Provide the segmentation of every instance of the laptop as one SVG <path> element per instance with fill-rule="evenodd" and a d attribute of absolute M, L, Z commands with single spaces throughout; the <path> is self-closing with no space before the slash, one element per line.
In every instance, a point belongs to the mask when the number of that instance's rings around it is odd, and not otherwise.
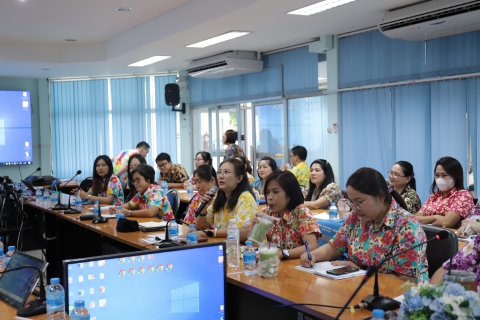
<path fill-rule="evenodd" d="M 226 282 L 225 242 L 167 248 L 148 251 L 140 251 L 80 259 L 63 261 L 67 313 L 71 311 L 76 300 L 84 300 L 91 318 L 96 320 L 111 319 L 192 319 L 205 320 L 212 319 L 219 320 L 225 318 Z"/>
<path fill-rule="evenodd" d="M 8 304 L 17 309 L 22 308 L 39 281 L 39 273 L 34 269 L 28 268 L 24 269 L 5 273 L 0 277 L 0 300 Z M 45 261 L 22 252 L 17 251 L 11 259 L 5 270 L 9 270 L 23 266 L 34 266 L 44 272 L 48 264 Z"/>
<path fill-rule="evenodd" d="M 33 187 L 31 183 L 26 180 L 21 180 L 22 183 L 34 194 L 36 193 L 36 189 Z"/>

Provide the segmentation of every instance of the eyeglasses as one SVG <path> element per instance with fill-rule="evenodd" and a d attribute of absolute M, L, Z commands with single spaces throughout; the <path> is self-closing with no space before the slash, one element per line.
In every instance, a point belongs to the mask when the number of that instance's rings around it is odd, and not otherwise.
<path fill-rule="evenodd" d="M 196 162 L 205 161 L 203 159 L 199 158 L 195 158 L 194 161 Z"/>
<path fill-rule="evenodd" d="M 363 205 L 373 197 L 371 195 L 369 198 L 361 202 L 353 201 L 352 201 L 349 199 L 345 199 L 346 204 L 351 208 L 354 210 L 356 209 L 360 211 L 363 209 Z"/>
<path fill-rule="evenodd" d="M 141 183 L 143 179 L 141 178 L 137 178 L 132 181 L 133 183 L 133 185 L 137 185 Z"/>
<path fill-rule="evenodd" d="M 159 169 L 165 168 L 168 164 L 168 162 L 164 162 L 166 163 L 160 164 L 158 166 Z"/>
<path fill-rule="evenodd" d="M 391 170 L 387 172 L 389 176 L 391 176 L 396 178 L 401 177 L 405 177 L 403 174 L 403 176 Z"/>
<path fill-rule="evenodd" d="M 220 170 L 217 172 L 217 176 L 222 176 L 230 174 L 234 174 L 234 172 L 229 170 L 223 170 L 225 171 Z"/>

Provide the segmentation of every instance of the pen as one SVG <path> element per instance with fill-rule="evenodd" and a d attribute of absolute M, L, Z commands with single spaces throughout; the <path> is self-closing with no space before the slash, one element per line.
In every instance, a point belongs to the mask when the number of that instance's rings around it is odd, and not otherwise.
<path fill-rule="evenodd" d="M 471 227 L 470 223 L 469 225 L 466 225 L 468 226 L 464 229 L 463 234 L 466 235 L 466 233 Z"/>
<path fill-rule="evenodd" d="M 304 243 L 308 257 L 309 261 L 313 260 L 312 259 L 308 244 L 308 243 L 306 240 Z"/>

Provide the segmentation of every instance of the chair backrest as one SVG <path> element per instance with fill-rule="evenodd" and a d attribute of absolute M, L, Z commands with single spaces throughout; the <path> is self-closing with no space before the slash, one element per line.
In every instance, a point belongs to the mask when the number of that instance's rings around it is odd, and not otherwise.
<path fill-rule="evenodd" d="M 80 188 L 84 191 L 86 192 L 92 187 L 93 183 L 93 178 L 91 177 L 86 177 L 80 184 Z"/>
<path fill-rule="evenodd" d="M 428 239 L 432 238 L 441 231 L 446 230 L 449 234 L 449 238 L 442 240 L 437 240 L 429 242 L 427 245 L 426 253 L 429 266 L 428 272 L 430 279 L 436 271 L 441 267 L 444 262 L 450 259 L 450 256 L 455 254 L 458 250 L 458 240 L 456 235 L 452 230 L 446 229 L 440 227 L 422 224 L 424 230 Z"/>
<path fill-rule="evenodd" d="M 180 204 L 180 197 L 178 191 L 175 189 L 170 189 L 169 191 L 168 189 L 167 195 L 166 195 L 169 201 L 172 208 L 173 214 L 176 219 L 180 219 L 177 216 L 178 211 Z"/>

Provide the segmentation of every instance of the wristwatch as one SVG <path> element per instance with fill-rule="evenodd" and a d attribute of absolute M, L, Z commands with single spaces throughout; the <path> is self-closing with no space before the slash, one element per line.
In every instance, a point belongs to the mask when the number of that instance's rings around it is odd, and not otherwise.
<path fill-rule="evenodd" d="M 285 260 L 289 259 L 290 255 L 289 251 L 287 249 L 283 249 L 282 252 L 283 256 L 283 260 Z"/>
<path fill-rule="evenodd" d="M 91 195 L 89 193 L 88 197 L 89 201 L 91 199 Z"/>
<path fill-rule="evenodd" d="M 130 217 L 131 215 L 131 210 L 129 210 L 127 214 L 127 217 Z"/>
<path fill-rule="evenodd" d="M 207 214 L 206 213 L 202 214 L 200 212 L 199 216 L 201 217 L 205 217 Z"/>

